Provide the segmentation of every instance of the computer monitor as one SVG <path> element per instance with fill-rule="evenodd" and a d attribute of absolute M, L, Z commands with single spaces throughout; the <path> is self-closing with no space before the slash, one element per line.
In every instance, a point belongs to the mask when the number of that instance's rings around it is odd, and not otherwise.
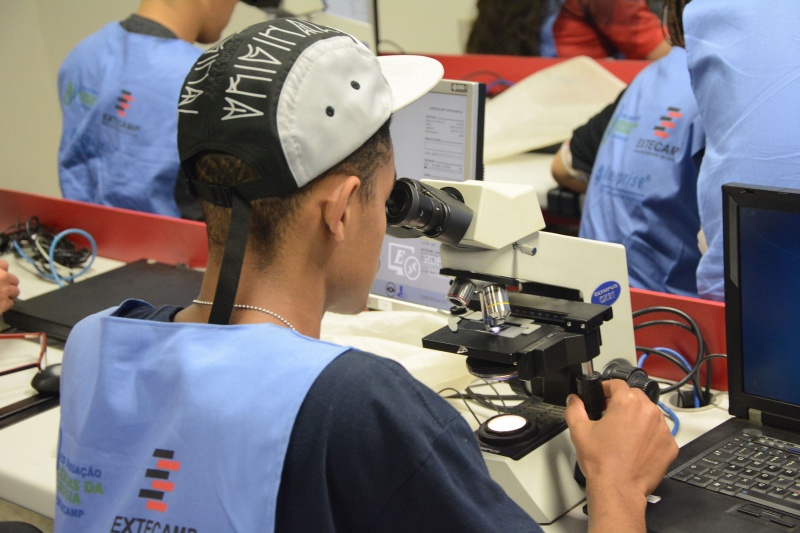
<path fill-rule="evenodd" d="M 304 17 L 309 20 L 319 24 L 336 28 L 350 34 L 360 40 L 374 52 L 377 53 L 378 37 L 378 30 L 375 0 L 323 0 L 324 6 L 323 10 L 310 13 Z"/>
<path fill-rule="evenodd" d="M 486 87 L 482 83 L 451 80 L 442 80 L 424 97 L 394 114 L 391 127 L 395 156 L 395 165 L 398 177 L 459 181 L 483 178 L 483 133 Z M 449 309 L 450 305 L 446 298 L 450 278 L 438 274 L 441 267 L 439 243 L 423 238 L 400 238 L 387 235 L 382 246 L 380 265 L 368 302 L 368 308 L 385 310 L 424 310 Z"/>

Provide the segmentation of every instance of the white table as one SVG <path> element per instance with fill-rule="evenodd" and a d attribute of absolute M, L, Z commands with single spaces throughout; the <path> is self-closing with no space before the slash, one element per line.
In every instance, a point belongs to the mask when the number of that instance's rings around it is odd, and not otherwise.
<path fill-rule="evenodd" d="M 54 515 L 56 480 L 55 475 L 59 408 L 54 408 L 0 430 L 0 500 L 4 500 L 48 519 L 43 521 L 37 516 L 31 516 L 10 506 L 0 506 L 0 519 L 31 519 L 41 528 L 46 529 Z M 36 392 L 31 386 L 31 381 L 37 370 L 30 369 L 0 377 L 0 406 L 7 406 L 34 396 Z M 0 345 L 0 369 L 6 369 L 37 361 L 39 350 L 39 343 L 23 340 L 1 340 Z M 8 254 L 4 258 L 8 260 L 12 272 L 20 278 L 21 298 L 28 299 L 58 289 L 57 285 L 38 276 L 23 262 Z M 77 282 L 122 265 L 122 262 L 98 257 L 88 272 L 78 278 Z M 49 346 L 47 352 L 47 363 L 52 364 L 61 363 L 62 350 Z M 8 328 L 0 317 L 0 330 Z"/>
<path fill-rule="evenodd" d="M 386 311 L 366 313 L 356 316 L 328 315 L 323 322 L 322 337 L 327 340 L 350 345 L 398 360 L 426 385 L 437 391 L 451 386 L 461 390 L 472 381 L 461 358 L 450 354 L 423 349 L 419 343 L 421 337 L 446 323 L 446 319 L 438 314 L 425 312 Z M 47 518 L 53 518 L 55 511 L 56 475 L 59 409 L 55 408 L 0 430 L 0 498 Z M 699 409 L 673 409 L 680 417 L 681 428 L 676 437 L 679 444 L 684 444 L 727 419 L 727 395 L 722 393 L 715 396 L 712 405 Z M 29 383 L 36 370 L 28 370 L 0 378 L 0 405 L 6 405 L 35 394 Z M 0 345 L 0 361 L 4 368 L 34 360 L 39 346 L 29 341 L 7 341 L 7 345 Z M 556 522 L 543 528 L 549 532 L 565 532 L 586 531 L 586 519 L 578 506 Z M 39 280 L 32 274 L 18 271 L 12 260 L 12 268 L 20 276 L 23 293 L 27 298 L 54 289 L 54 285 Z M 478 426 L 476 422 L 460 401 L 451 401 L 465 416 L 474 429 Z M 99 261 L 93 274 L 119 266 L 118 262 Z M 61 350 L 50 348 L 47 353 L 51 363 L 60 362 Z M 491 416 L 492 412 L 476 408 L 480 418 Z"/>

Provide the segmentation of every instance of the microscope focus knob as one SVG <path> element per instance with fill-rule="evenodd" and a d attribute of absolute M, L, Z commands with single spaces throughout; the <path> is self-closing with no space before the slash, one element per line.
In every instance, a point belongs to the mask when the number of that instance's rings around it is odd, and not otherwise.
<path fill-rule="evenodd" d="M 649 377 L 647 373 L 639 367 L 635 367 L 622 360 L 613 360 L 604 369 L 602 375 L 603 379 L 621 379 L 627 381 L 630 387 L 641 389 L 653 403 L 658 403 L 660 394 L 660 388 L 657 382 Z"/>
<path fill-rule="evenodd" d="M 658 384 L 655 380 L 651 379 L 644 373 L 634 373 L 627 380 L 628 384 L 633 388 L 640 388 L 652 402 L 658 404 L 660 393 L 660 388 Z"/>

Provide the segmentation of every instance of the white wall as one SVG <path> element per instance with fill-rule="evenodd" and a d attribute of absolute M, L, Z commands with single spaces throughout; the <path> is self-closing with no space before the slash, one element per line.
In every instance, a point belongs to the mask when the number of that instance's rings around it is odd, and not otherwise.
<path fill-rule="evenodd" d="M 136 4 L 136 0 L 95 1 L 22 0 L 0 0 L 0 70 L 2 77 L 0 84 L 0 186 L 59 197 L 56 156 L 60 131 L 60 112 L 57 99 L 56 78 L 58 66 L 69 50 L 82 36 L 98 28 L 105 22 L 126 15 Z"/>
<path fill-rule="evenodd" d="M 69 51 L 83 38 L 109 22 L 125 18 L 137 8 L 139 0 L 0 0 L 0 92 L 0 187 L 60 197 L 57 169 L 57 155 L 61 126 L 61 118 L 56 85 L 58 68 Z M 244 4 L 239 4 L 226 30 L 227 34 L 266 18 L 262 12 Z"/>
<path fill-rule="evenodd" d="M 377 10 L 379 22 L 379 51 L 389 53 L 412 53 L 458 55 L 463 54 L 471 25 L 477 13 L 476 0 L 377 0 Z"/>
<path fill-rule="evenodd" d="M 138 7 L 138 0 L 0 0 L 0 130 L 0 187 L 60 197 L 57 170 L 57 155 L 61 126 L 61 118 L 56 85 L 58 68 L 69 51 L 85 36 L 96 31 L 105 23 L 125 18 Z M 471 15 L 476 0 L 379 0 L 379 11 L 385 36 L 403 46 L 407 52 L 460 54 L 464 23 Z M 240 2 L 224 35 L 266 18 L 266 14 Z M 386 51 L 398 51 L 387 45 Z"/>

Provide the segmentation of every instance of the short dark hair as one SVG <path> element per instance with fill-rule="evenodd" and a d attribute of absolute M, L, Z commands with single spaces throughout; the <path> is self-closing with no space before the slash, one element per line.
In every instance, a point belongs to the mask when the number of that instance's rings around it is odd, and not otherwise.
<path fill-rule="evenodd" d="M 359 190 L 359 198 L 365 203 L 371 200 L 374 194 L 374 177 L 376 170 L 388 160 L 392 152 L 389 119 L 381 128 L 348 157 L 301 188 L 283 196 L 263 198 L 252 202 L 252 222 L 249 235 L 249 243 L 257 254 L 260 268 L 267 267 L 283 242 L 282 230 L 286 227 L 285 221 L 296 215 L 304 199 L 316 185 L 329 176 L 340 174 L 355 175 L 361 179 L 362 185 Z M 236 156 L 219 151 L 207 151 L 198 155 L 193 162 L 195 174 L 201 182 L 230 187 L 269 177 L 260 177 L 250 165 Z M 221 255 L 229 230 L 231 210 L 214 205 L 201 199 L 199 203 L 207 224 L 207 232 L 209 244 L 209 253 Z"/>
<path fill-rule="evenodd" d="M 502 2 L 495 0 L 477 0 L 477 16 L 471 28 L 466 45 L 466 52 L 476 54 L 493 54 L 531 56 L 540 56 L 539 29 L 546 17 L 547 2 L 543 0 L 506 0 Z"/>

